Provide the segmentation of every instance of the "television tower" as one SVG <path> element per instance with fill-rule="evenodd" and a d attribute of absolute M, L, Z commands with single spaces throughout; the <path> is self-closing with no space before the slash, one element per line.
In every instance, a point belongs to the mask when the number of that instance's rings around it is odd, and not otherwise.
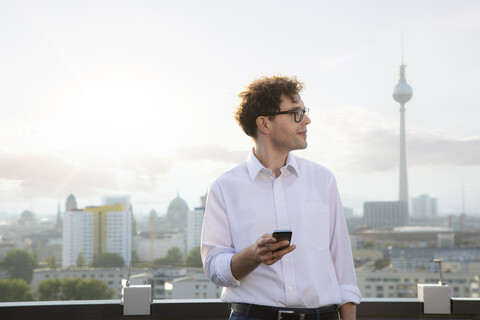
<path fill-rule="evenodd" d="M 408 196 L 407 169 L 406 148 L 405 125 L 405 103 L 409 101 L 413 94 L 411 86 L 406 82 L 405 73 L 405 69 L 406 65 L 403 64 L 403 57 L 402 59 L 402 63 L 400 67 L 400 78 L 398 84 L 394 87 L 393 96 L 394 100 L 400 103 L 400 161 L 399 184 L 399 201 L 407 203 L 407 209 L 408 207 Z"/>

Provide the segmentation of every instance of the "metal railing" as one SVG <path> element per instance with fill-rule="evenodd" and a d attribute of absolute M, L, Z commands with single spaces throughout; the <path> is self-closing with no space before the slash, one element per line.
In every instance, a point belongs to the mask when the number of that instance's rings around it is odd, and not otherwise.
<path fill-rule="evenodd" d="M 186 320 L 209 319 L 227 319 L 229 314 L 228 304 L 217 300 L 154 300 L 151 306 L 151 315 L 133 316 L 124 316 L 120 300 L 57 301 L 0 303 L 0 319 L 68 320 L 72 319 L 93 320 L 101 319 L 106 320 L 129 319 L 133 320 L 142 319 L 157 319 L 168 320 L 179 319 Z M 366 298 L 357 308 L 357 318 L 362 320 L 375 319 L 471 319 L 480 320 L 480 298 L 451 298 L 451 314 L 423 314 L 423 304 L 416 299 L 370 299 Z"/>

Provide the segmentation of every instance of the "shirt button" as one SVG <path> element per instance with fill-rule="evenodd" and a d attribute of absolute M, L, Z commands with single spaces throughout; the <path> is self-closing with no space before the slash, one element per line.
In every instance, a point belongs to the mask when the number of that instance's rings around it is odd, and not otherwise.
<path fill-rule="evenodd" d="M 288 289 L 291 293 L 293 291 L 293 287 L 291 286 L 289 286 Z"/>
<path fill-rule="evenodd" d="M 285 262 L 289 263 L 287 262 L 290 262 L 289 258 L 287 258 L 286 257 Z"/>

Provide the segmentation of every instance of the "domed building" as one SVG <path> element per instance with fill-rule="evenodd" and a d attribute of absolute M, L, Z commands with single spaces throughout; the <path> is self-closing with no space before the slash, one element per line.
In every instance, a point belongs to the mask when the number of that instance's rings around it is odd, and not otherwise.
<path fill-rule="evenodd" d="M 177 197 L 171 201 L 168 207 L 167 212 L 167 222 L 170 228 L 181 230 L 185 230 L 187 223 L 187 214 L 189 210 L 188 206 L 185 200 L 183 200 L 177 193 Z"/>
<path fill-rule="evenodd" d="M 18 221 L 19 224 L 24 225 L 32 225 L 37 223 L 37 221 L 35 215 L 32 211 L 28 210 L 26 210 L 22 212 L 20 217 Z"/>

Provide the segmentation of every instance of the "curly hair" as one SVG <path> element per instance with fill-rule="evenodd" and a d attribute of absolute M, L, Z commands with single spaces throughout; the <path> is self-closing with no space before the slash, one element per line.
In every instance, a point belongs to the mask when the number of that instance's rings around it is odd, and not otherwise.
<path fill-rule="evenodd" d="M 304 84 L 295 77 L 277 76 L 271 77 L 263 77 L 256 80 L 246 87 L 246 90 L 240 93 L 241 102 L 234 112 L 235 119 L 247 135 L 255 139 L 257 136 L 257 130 L 256 119 L 260 116 L 270 114 L 280 110 L 281 98 L 282 94 L 294 99 L 296 94 L 303 90 Z"/>

